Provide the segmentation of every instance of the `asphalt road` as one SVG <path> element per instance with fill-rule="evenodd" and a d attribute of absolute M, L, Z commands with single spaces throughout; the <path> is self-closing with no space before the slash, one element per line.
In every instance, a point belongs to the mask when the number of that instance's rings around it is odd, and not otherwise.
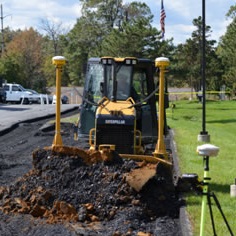
<path fill-rule="evenodd" d="M 39 119 L 45 117 L 55 116 L 56 112 L 56 105 L 48 104 L 50 105 L 16 105 L 0 104 L 0 136 L 7 132 L 8 130 L 17 125 L 20 123 L 27 121 L 34 121 Z M 62 114 L 79 108 L 79 104 L 61 104 L 61 112 Z"/>

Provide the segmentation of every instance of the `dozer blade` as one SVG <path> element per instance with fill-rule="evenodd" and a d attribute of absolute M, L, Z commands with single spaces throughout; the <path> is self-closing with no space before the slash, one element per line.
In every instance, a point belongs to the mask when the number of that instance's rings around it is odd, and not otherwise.
<path fill-rule="evenodd" d="M 110 163 L 115 162 L 122 162 L 122 159 L 117 160 L 117 155 L 113 155 L 115 154 L 111 151 L 100 151 L 89 149 L 90 150 L 85 150 L 81 148 L 72 146 L 64 146 L 54 145 L 56 146 L 52 146 L 44 147 L 44 150 L 50 150 L 56 153 L 69 156 L 78 156 L 83 160 L 85 164 L 89 164 L 88 165 L 97 163 L 102 162 Z"/>
<path fill-rule="evenodd" d="M 134 160 L 139 161 L 144 161 L 148 163 L 158 163 L 160 162 L 166 165 L 172 166 L 172 163 L 170 161 L 160 158 L 152 156 L 144 155 L 127 154 L 119 154 L 120 157 Z"/>
<path fill-rule="evenodd" d="M 105 157 L 106 158 L 108 159 L 108 157 L 102 155 L 99 151 L 93 150 L 85 150 L 78 147 L 68 146 L 52 146 L 48 147 L 44 147 L 45 150 L 51 150 L 56 153 L 59 153 L 63 155 L 74 156 L 80 156 L 86 164 L 90 164 L 106 161 Z"/>
<path fill-rule="evenodd" d="M 149 180 L 156 176 L 157 177 L 171 178 L 172 178 L 172 164 L 170 161 L 160 158 L 152 156 L 142 155 L 120 154 L 121 158 L 126 158 L 138 161 L 140 168 L 135 169 L 126 175 L 126 180 L 129 185 L 138 192 L 142 190 L 142 189 L 146 184 Z"/>
<path fill-rule="evenodd" d="M 139 192 L 143 187 L 149 180 L 150 179 L 156 175 L 156 168 L 158 164 L 150 164 L 149 162 L 149 164 L 133 170 L 131 172 L 127 173 L 126 178 L 127 183 L 136 191 Z"/>

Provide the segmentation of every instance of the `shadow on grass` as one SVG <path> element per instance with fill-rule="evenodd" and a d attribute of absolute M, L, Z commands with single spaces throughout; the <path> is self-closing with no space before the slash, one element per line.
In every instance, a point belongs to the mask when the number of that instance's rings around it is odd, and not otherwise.
<path fill-rule="evenodd" d="M 215 194 L 219 193 L 230 194 L 230 183 L 228 186 L 228 184 L 226 185 L 214 183 L 210 183 L 209 186 L 209 190 L 215 192 Z"/>
<path fill-rule="evenodd" d="M 191 121 L 194 121 L 199 120 L 199 117 L 195 116 L 189 116 L 191 115 L 187 116 L 188 115 L 184 116 L 183 115 L 183 119 Z"/>
<path fill-rule="evenodd" d="M 234 123 L 236 122 L 236 119 L 228 119 L 226 120 L 213 120 L 205 122 L 207 123 L 217 123 L 221 124 Z"/>
<path fill-rule="evenodd" d="M 218 193 L 221 193 L 230 195 L 230 186 L 228 185 L 216 184 L 218 183 L 211 183 L 210 181 L 209 186 L 209 190 L 210 194 L 213 191 L 217 198 Z M 191 190 L 193 191 L 190 191 L 186 193 L 184 193 L 184 196 L 192 196 L 199 197 L 201 200 L 202 194 L 200 191 Z M 188 202 L 188 205 L 194 205 L 199 204 L 199 200 L 195 199 L 196 200 L 192 199 L 190 199 L 192 200 Z"/>
<path fill-rule="evenodd" d="M 233 110 L 233 108 L 219 107 L 221 108 L 217 107 L 218 108 L 214 107 L 210 108 L 212 107 L 206 109 L 211 110 L 217 110 L 222 111 L 226 110 L 224 111 Z"/>

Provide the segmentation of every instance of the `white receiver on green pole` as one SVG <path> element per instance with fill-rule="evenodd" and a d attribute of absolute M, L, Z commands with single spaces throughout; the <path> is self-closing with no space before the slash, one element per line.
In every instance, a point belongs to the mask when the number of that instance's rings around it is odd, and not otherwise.
<path fill-rule="evenodd" d="M 204 166 L 204 177 L 203 181 L 202 202 L 201 213 L 200 232 L 200 236 L 204 236 L 205 234 L 205 230 L 206 216 L 207 204 L 209 207 L 209 209 L 212 226 L 213 231 L 213 235 L 217 235 L 216 232 L 213 214 L 211 203 L 211 197 L 214 199 L 215 203 L 221 214 L 227 227 L 230 234 L 232 236 L 234 235 L 221 208 L 220 204 L 215 194 L 214 193 L 209 191 L 209 183 L 211 179 L 209 176 L 209 172 L 210 168 L 209 167 L 209 162 L 210 158 L 218 156 L 219 149 L 220 148 L 211 144 L 204 144 L 202 145 L 197 147 L 197 151 L 198 155 L 203 156 Z"/>

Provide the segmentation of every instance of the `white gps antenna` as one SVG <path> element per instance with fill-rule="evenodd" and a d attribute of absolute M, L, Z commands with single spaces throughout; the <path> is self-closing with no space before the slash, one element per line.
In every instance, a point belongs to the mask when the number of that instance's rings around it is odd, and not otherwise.
<path fill-rule="evenodd" d="M 217 156 L 219 151 L 219 147 L 215 146 L 211 144 L 204 144 L 202 145 L 197 147 L 197 151 L 198 155 L 202 156 L 215 157 Z"/>

